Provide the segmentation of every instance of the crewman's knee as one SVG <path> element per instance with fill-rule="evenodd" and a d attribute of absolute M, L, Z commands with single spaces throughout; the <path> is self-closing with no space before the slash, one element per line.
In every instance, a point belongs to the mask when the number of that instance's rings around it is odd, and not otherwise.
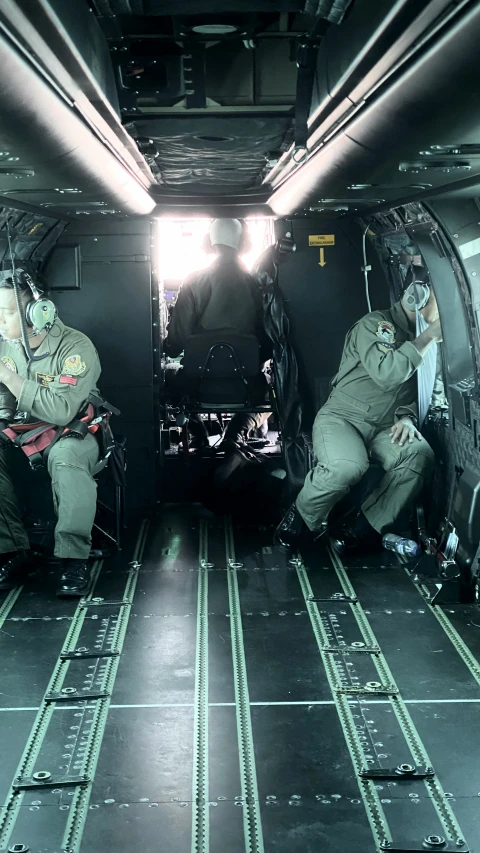
<path fill-rule="evenodd" d="M 352 487 L 360 481 L 368 469 L 369 465 L 368 460 L 358 460 L 338 458 L 333 460 L 329 460 L 327 464 L 318 464 L 316 471 L 317 475 L 328 482 L 328 485 L 335 490 L 339 490 Z"/>
<path fill-rule="evenodd" d="M 427 477 L 433 470 L 435 463 L 435 456 L 433 450 L 426 441 L 422 440 L 421 442 L 417 441 L 411 444 L 407 444 L 402 448 L 397 461 L 397 466 L 407 467 Z"/>
<path fill-rule="evenodd" d="M 93 437 L 87 436 L 83 441 L 78 439 L 68 437 L 58 442 L 52 447 L 48 457 L 48 470 L 51 476 L 56 472 L 69 470 L 72 471 L 76 470 L 79 474 L 83 472 L 90 473 L 98 463 L 99 457 L 99 449 L 96 441 Z"/>

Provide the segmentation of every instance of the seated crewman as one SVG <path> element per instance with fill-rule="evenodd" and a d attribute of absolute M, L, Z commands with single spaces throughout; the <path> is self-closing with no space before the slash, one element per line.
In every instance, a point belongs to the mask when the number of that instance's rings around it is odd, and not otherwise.
<path fill-rule="evenodd" d="M 183 351 L 187 340 L 190 336 L 217 331 L 229 331 L 237 334 L 254 335 L 260 342 L 261 360 L 266 361 L 270 356 L 270 345 L 264 329 L 262 298 L 258 283 L 242 264 L 240 255 L 243 249 L 244 229 L 241 222 L 235 219 L 218 219 L 213 221 L 209 234 L 211 246 L 216 258 L 209 268 L 189 275 L 182 285 L 168 325 L 165 349 L 167 355 L 177 358 Z M 245 434 L 265 423 L 270 413 L 240 413 L 235 415 L 230 422 L 224 437 L 225 442 L 242 442 Z M 196 446 L 208 446 L 208 434 L 202 421 L 198 418 L 190 421 L 190 427 Z M 181 370 L 174 380 L 181 387 Z"/>
<path fill-rule="evenodd" d="M 2 430 L 14 420 L 26 423 L 43 421 L 58 426 L 68 425 L 84 409 L 91 393 L 96 393 L 96 385 L 101 371 L 98 355 L 91 341 L 83 334 L 66 326 L 57 318 L 52 304 L 54 322 L 49 331 L 38 331 L 31 323 L 31 310 L 39 295 L 29 276 L 19 269 L 15 274 L 18 296 L 23 316 L 19 315 L 11 271 L 0 272 L 0 417 Z M 83 439 L 65 436 L 52 445 L 48 457 L 48 472 L 51 479 L 57 522 L 55 533 L 55 556 L 61 559 L 61 578 L 57 596 L 62 597 L 80 597 L 87 591 L 89 578 L 87 565 L 91 544 L 91 534 L 96 508 L 96 484 L 92 475 L 102 468 L 99 445 L 94 435 L 88 433 Z M 3 439 L 0 443 L 0 588 L 9 588 L 23 582 L 33 568 L 27 533 L 22 522 L 14 486 L 9 471 L 9 454 L 21 452 Z"/>
<path fill-rule="evenodd" d="M 326 531 L 329 511 L 366 473 L 370 460 L 379 462 L 385 473 L 378 487 L 368 497 L 351 523 L 332 537 L 332 544 L 339 553 L 354 553 L 378 546 L 384 533 L 389 532 L 418 494 L 433 470 L 434 454 L 417 427 L 422 425 L 432 395 L 436 369 L 436 343 L 442 340 L 437 303 L 432 288 L 423 283 L 410 285 L 401 300 L 390 309 L 372 312 L 359 321 L 347 334 L 339 371 L 333 381 L 330 397 L 316 416 L 313 431 L 313 445 L 318 464 L 307 476 L 302 490 L 276 530 L 276 542 L 286 549 L 294 546 L 305 525 L 317 537 Z M 419 369 L 427 373 L 427 404 L 418 412 L 418 373 Z"/>

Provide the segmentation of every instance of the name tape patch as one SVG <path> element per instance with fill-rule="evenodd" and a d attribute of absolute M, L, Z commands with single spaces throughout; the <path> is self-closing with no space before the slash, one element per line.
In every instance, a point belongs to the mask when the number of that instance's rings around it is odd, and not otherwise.
<path fill-rule="evenodd" d="M 36 377 L 37 383 L 44 387 L 48 387 L 55 381 L 55 376 L 37 372 Z"/>

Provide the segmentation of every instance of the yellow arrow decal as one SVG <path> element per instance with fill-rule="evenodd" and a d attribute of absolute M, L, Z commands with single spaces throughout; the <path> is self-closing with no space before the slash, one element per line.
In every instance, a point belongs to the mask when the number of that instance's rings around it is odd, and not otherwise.
<path fill-rule="evenodd" d="M 323 247 L 321 248 L 320 249 L 320 259 L 319 264 L 322 268 L 323 267 L 325 266 L 327 262 L 325 261 L 324 252 L 325 251 Z"/>

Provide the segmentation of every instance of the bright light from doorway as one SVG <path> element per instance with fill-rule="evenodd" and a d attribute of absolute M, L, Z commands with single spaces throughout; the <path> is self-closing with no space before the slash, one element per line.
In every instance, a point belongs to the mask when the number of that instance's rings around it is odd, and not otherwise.
<path fill-rule="evenodd" d="M 181 281 L 190 274 L 207 267 L 213 262 L 214 256 L 206 253 L 203 249 L 203 241 L 208 233 L 212 220 L 207 218 L 197 218 L 182 220 L 159 219 L 159 277 L 161 281 Z M 246 268 L 250 270 L 263 251 L 274 242 L 273 220 L 266 218 L 253 218 L 245 220 L 252 243 L 252 250 L 242 258 Z"/>

